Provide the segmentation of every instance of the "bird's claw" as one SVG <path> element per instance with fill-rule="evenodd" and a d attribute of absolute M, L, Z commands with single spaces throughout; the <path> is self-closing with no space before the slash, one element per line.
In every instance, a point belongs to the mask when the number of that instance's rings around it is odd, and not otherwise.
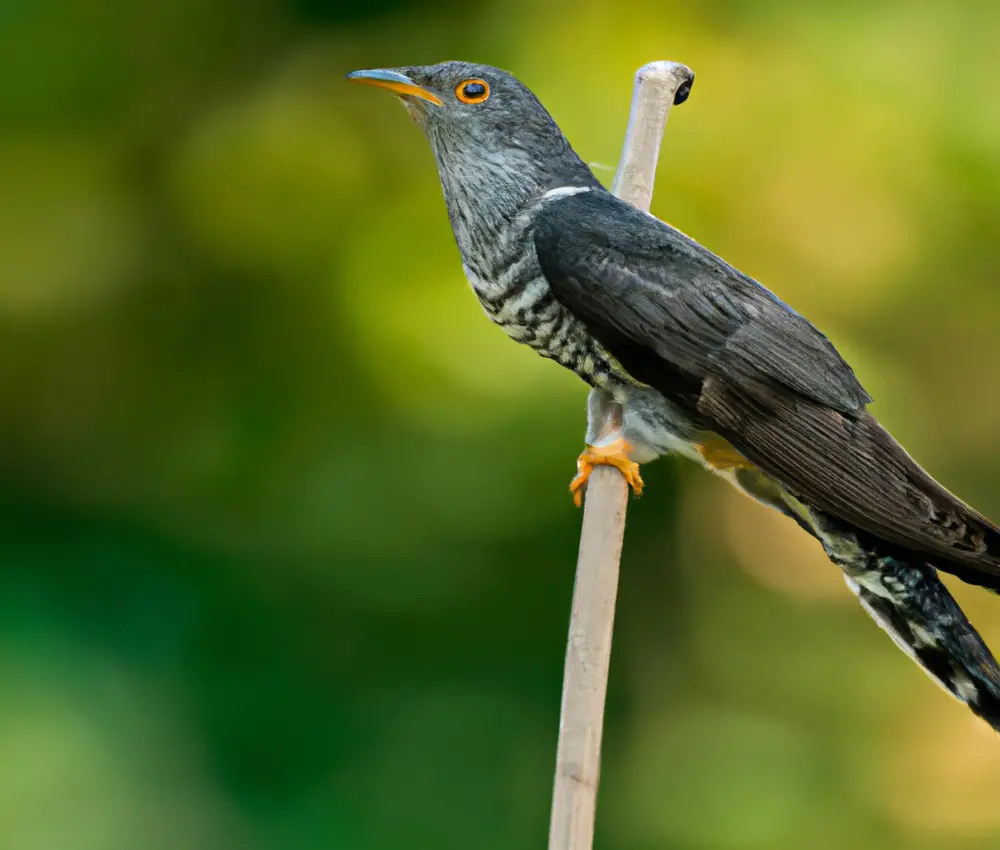
<path fill-rule="evenodd" d="M 644 484 L 639 471 L 639 465 L 630 459 L 628 454 L 632 447 L 623 439 L 619 438 L 605 445 L 599 446 L 587 446 L 577 459 L 578 472 L 570 484 L 569 488 L 577 507 L 582 506 L 583 492 L 591 474 L 597 466 L 612 466 L 620 471 L 636 496 L 641 496 Z"/>

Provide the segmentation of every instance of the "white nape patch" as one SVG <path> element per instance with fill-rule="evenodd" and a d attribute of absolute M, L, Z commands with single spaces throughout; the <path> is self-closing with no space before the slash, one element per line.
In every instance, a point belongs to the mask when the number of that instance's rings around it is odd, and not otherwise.
<path fill-rule="evenodd" d="M 580 193 L 592 191 L 592 187 L 580 187 L 564 186 L 549 190 L 542 196 L 542 200 L 550 200 L 575 195 Z"/>

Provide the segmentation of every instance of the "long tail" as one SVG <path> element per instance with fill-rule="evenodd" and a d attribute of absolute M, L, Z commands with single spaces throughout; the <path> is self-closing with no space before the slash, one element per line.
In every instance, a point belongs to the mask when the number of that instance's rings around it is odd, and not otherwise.
<path fill-rule="evenodd" d="M 848 584 L 868 613 L 932 679 L 1000 733 L 1000 666 L 940 579 L 933 564 L 933 556 L 919 554 L 862 531 L 795 499 L 767 476 L 754 469 L 735 471 L 730 480 L 753 498 L 785 514 L 818 539 L 830 559 L 842 569 Z"/>
<path fill-rule="evenodd" d="M 903 651 L 912 657 L 929 676 L 996 730 L 1000 732 L 1000 666 L 929 563 L 917 560 L 916 554 L 909 562 L 902 559 L 904 555 L 882 556 L 873 551 L 867 559 L 865 570 L 850 569 L 844 564 L 847 582 L 867 611 Z"/>

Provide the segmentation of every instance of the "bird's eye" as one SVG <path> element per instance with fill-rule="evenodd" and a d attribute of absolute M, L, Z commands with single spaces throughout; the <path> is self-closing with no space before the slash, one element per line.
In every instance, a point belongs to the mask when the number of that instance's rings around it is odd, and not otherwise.
<path fill-rule="evenodd" d="M 461 102 L 469 104 L 478 104 L 487 100 L 490 95 L 490 89 L 489 85 L 485 80 L 479 79 L 470 79 L 464 81 L 457 86 L 456 91 L 456 95 Z"/>

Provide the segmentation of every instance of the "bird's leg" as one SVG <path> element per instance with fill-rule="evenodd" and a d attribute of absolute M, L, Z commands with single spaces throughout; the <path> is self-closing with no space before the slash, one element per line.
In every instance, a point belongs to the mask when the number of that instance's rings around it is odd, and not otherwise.
<path fill-rule="evenodd" d="M 577 462 L 578 472 L 569 486 L 575 503 L 579 508 L 582 504 L 583 491 L 590 476 L 596 466 L 604 465 L 616 467 L 622 474 L 637 496 L 642 494 L 643 484 L 638 465 L 628 456 L 632 446 L 622 437 L 622 409 L 607 393 L 594 388 L 588 398 L 588 426 L 585 450 L 579 456 Z"/>

